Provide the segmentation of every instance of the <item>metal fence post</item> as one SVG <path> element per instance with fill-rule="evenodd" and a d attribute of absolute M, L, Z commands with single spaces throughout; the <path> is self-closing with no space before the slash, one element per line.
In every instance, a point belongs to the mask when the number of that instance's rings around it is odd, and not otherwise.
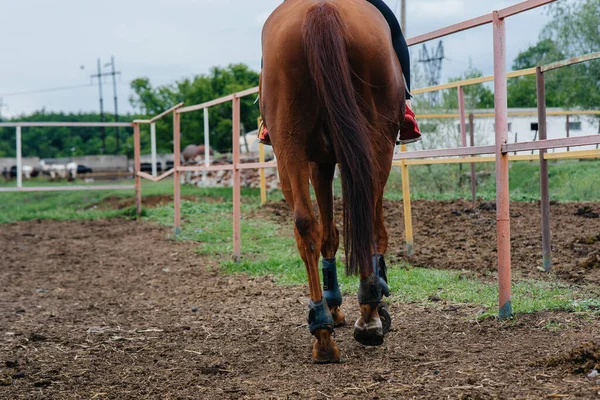
<path fill-rule="evenodd" d="M 464 90 L 463 86 L 458 86 L 458 103 L 460 119 L 461 147 L 467 147 L 466 125 L 465 118 L 465 107 L 464 94 Z"/>
<path fill-rule="evenodd" d="M 570 136 L 570 117 L 568 113 L 566 116 L 566 137 L 569 138 Z M 570 151 L 570 147 L 567 147 L 567 152 Z"/>
<path fill-rule="evenodd" d="M 16 175 L 17 183 L 17 188 L 20 189 L 22 188 L 22 143 L 21 126 L 17 126 L 16 129 L 16 165 L 17 171 L 16 170 L 17 177 Z"/>
<path fill-rule="evenodd" d="M 499 295 L 499 318 L 503 320 L 511 317 L 512 313 L 511 294 L 511 261 L 510 238 L 510 222 L 509 173 L 508 154 L 502 152 L 502 145 L 508 142 L 508 115 L 507 92 L 506 63 L 506 32 L 505 21 L 500 16 L 498 11 L 493 11 L 494 81 L 495 123 L 496 163 L 497 217 L 497 236 Z"/>
<path fill-rule="evenodd" d="M 240 98 L 236 95 L 234 95 L 232 101 L 232 114 L 233 124 L 232 135 L 233 157 L 233 177 L 232 181 L 233 191 L 233 257 L 236 262 L 240 261 L 241 245 L 241 229 L 240 225 L 241 221 L 241 184 L 239 164 L 240 164 L 240 120 L 241 116 L 240 107 Z"/>
<path fill-rule="evenodd" d="M 412 216 L 410 192 L 410 187 L 408 166 L 405 160 L 401 160 L 402 182 L 403 201 L 404 211 L 405 232 L 406 246 L 406 256 L 412 256 L 414 252 L 414 243 L 412 221 Z M 406 152 L 406 145 L 401 145 L 401 151 Z"/>
<path fill-rule="evenodd" d="M 150 124 L 151 144 L 151 152 L 152 172 L 152 176 L 155 177 L 157 176 L 157 156 L 156 135 L 156 125 L 154 122 Z"/>
<path fill-rule="evenodd" d="M 179 169 L 180 165 L 181 150 L 180 147 L 180 121 L 181 115 L 177 112 L 173 112 L 173 132 L 174 154 L 174 216 L 175 234 L 179 234 L 181 231 L 181 204 L 180 187 L 181 183 L 180 178 L 181 173 Z"/>
<path fill-rule="evenodd" d="M 142 197 L 141 178 L 139 175 L 141 165 L 140 156 L 141 151 L 140 136 L 140 123 L 133 123 L 134 135 L 134 176 L 135 182 L 136 204 L 136 215 L 140 216 L 142 212 Z"/>
<path fill-rule="evenodd" d="M 471 163 L 471 181 L 472 203 L 476 202 L 477 191 L 476 168 L 475 163 Z M 469 123 L 470 143 L 470 147 L 474 147 L 475 143 L 474 136 L 474 117 L 473 113 L 469 113 Z"/>
<path fill-rule="evenodd" d="M 540 170 L 541 215 L 543 268 L 547 273 L 552 269 L 551 245 L 550 209 L 548 163 L 544 156 L 548 151 L 544 149 L 539 151 Z M 536 67 L 536 74 L 537 102 L 539 132 L 539 140 L 547 140 L 546 100 L 544 76 L 540 67 Z"/>
<path fill-rule="evenodd" d="M 209 112 L 208 108 L 203 108 L 204 126 L 204 143 L 205 147 L 204 162 L 205 167 L 210 167 L 210 148 L 209 125 Z M 208 171 L 203 171 L 202 180 L 206 185 Z"/>

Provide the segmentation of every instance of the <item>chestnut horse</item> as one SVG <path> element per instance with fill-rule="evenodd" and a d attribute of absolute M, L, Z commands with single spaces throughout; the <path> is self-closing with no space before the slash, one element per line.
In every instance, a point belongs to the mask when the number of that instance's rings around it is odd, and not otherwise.
<path fill-rule="evenodd" d="M 332 181 L 336 164 L 340 166 L 343 195 L 343 213 L 346 274 L 360 274 L 359 292 L 360 316 L 354 327 L 354 336 L 361 344 L 380 345 L 390 320 L 381 300 L 383 294 L 389 295 L 383 255 L 388 247 L 388 237 L 384 222 L 382 202 L 383 192 L 391 167 L 396 137 L 405 112 L 404 85 L 401 68 L 393 48 L 390 30 L 382 14 L 366 0 L 287 0 L 274 11 L 265 23 L 262 38 L 264 62 L 260 83 L 260 101 L 261 113 L 268 129 L 277 160 L 283 194 L 293 213 L 295 239 L 307 271 L 311 302 L 309 306 L 309 331 L 316 337 L 312 352 L 313 361 L 323 363 L 340 361 L 340 352 L 332 336 L 334 326 L 342 325 L 346 319 L 340 308 L 342 300 L 335 270 L 335 258 L 339 243 L 339 235 L 334 220 Z M 309 181 L 313 184 L 319 209 L 320 223 L 314 214 L 310 196 Z M 320 253 L 323 257 L 324 291 L 320 287 L 319 266 Z"/>

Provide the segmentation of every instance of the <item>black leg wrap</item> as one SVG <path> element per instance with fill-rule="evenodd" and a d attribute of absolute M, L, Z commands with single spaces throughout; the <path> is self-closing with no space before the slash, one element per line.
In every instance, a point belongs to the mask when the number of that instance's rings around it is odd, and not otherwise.
<path fill-rule="evenodd" d="M 387 270 L 383 255 L 379 254 L 376 254 L 373 256 L 374 270 L 378 270 L 374 267 L 376 266 L 378 267 L 379 277 L 380 277 L 387 283 L 388 283 Z M 389 293 L 385 295 L 389 297 Z"/>
<path fill-rule="evenodd" d="M 379 303 L 384 295 L 389 297 L 389 288 L 387 284 L 387 273 L 385 263 L 382 255 L 376 253 L 373 257 L 373 273 L 366 279 L 361 279 L 358 291 L 358 299 L 360 304 L 366 304 Z"/>
<path fill-rule="evenodd" d="M 322 262 L 323 288 L 323 296 L 329 306 L 341 306 L 342 302 L 342 296 L 339 287 L 337 277 L 336 263 L 336 259 L 334 258 L 332 259 L 323 259 Z"/>
<path fill-rule="evenodd" d="M 333 331 L 334 324 L 333 319 L 328 306 L 326 300 L 322 299 L 321 301 L 317 302 L 311 301 L 309 305 L 309 309 L 308 322 L 310 333 L 313 334 L 316 330 L 321 329 L 327 329 Z"/>

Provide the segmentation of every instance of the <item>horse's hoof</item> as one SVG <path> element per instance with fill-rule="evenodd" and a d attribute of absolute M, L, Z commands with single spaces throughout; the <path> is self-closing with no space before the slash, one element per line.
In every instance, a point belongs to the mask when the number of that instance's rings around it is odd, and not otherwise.
<path fill-rule="evenodd" d="M 315 335 L 316 339 L 313 346 L 312 355 L 313 362 L 317 364 L 338 363 L 341 361 L 341 354 L 329 331 L 325 329 L 315 331 Z"/>
<path fill-rule="evenodd" d="M 329 308 L 332 315 L 334 322 L 334 327 L 338 327 L 345 326 L 346 324 L 345 314 L 341 311 L 340 306 L 333 306 Z"/>
<path fill-rule="evenodd" d="M 392 319 L 390 315 L 386 304 L 382 302 L 382 303 L 379 304 L 378 309 L 378 313 L 380 317 L 382 323 L 383 335 L 387 335 L 391 329 Z"/>
<path fill-rule="evenodd" d="M 366 346 L 378 346 L 383 344 L 384 340 L 384 335 L 383 326 L 380 318 L 373 319 L 368 323 L 364 323 L 362 317 L 356 321 L 354 328 L 354 336 L 355 340 L 362 344 Z"/>

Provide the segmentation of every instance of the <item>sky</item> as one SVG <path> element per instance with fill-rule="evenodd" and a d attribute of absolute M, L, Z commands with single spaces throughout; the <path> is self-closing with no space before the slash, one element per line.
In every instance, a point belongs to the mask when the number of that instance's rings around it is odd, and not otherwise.
<path fill-rule="evenodd" d="M 148 77 L 153 85 L 170 84 L 181 78 L 206 73 L 213 67 L 242 62 L 259 71 L 261 58 L 260 39 L 262 24 L 282 0 L 106 0 L 102 1 L 80 0 L 0 0 L 0 97 L 6 105 L 0 109 L 2 116 L 14 117 L 39 110 L 72 112 L 99 111 L 98 86 L 93 84 L 90 75 L 97 73 L 97 58 L 105 65 L 114 55 L 117 69 L 122 72 L 117 85 L 120 112 L 131 112 L 129 81 L 139 77 Z M 407 0 L 407 38 L 424 33 L 515 4 L 518 0 Z M 491 25 L 444 37 L 445 55 L 441 82 L 459 75 L 472 64 L 486 75 L 493 74 Z M 507 19 L 508 68 L 519 52 L 536 43 L 542 28 L 549 20 L 546 6 Z M 105 111 L 114 112 L 111 78 L 105 78 L 103 85 Z M 21 93 L 43 89 L 84 85 L 75 89 L 42 93 Z M 385 0 L 392 9 L 398 10 L 398 0 Z M 418 57 L 420 48 L 411 49 L 412 57 Z M 109 72 L 111 68 L 103 68 L 103 72 Z M 438 45 L 436 40 L 428 45 Z"/>

